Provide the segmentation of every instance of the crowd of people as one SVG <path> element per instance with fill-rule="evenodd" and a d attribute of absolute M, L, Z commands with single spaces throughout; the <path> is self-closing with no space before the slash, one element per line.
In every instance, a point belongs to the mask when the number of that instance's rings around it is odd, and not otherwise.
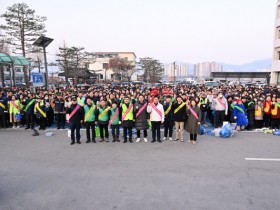
<path fill-rule="evenodd" d="M 188 142 L 196 145 L 197 136 L 200 132 L 200 126 L 219 128 L 223 127 L 223 122 L 236 123 L 236 130 L 240 131 L 264 128 L 279 129 L 280 125 L 280 88 L 269 86 L 262 88 L 255 86 L 250 87 L 223 85 L 216 87 L 206 87 L 202 85 L 195 86 L 191 85 L 182 85 L 172 86 L 164 85 L 157 87 L 147 87 L 143 85 L 115 86 L 109 85 L 97 86 L 93 85 L 89 87 L 78 87 L 70 86 L 62 88 L 45 89 L 39 88 L 34 91 L 27 88 L 1 88 L 0 93 L 0 129 L 25 127 L 25 129 L 34 129 L 37 124 L 39 130 L 43 130 L 55 124 L 58 129 L 65 129 L 65 125 L 69 125 L 71 132 L 71 145 L 81 142 L 80 130 L 83 125 L 86 129 L 86 143 L 92 142 L 96 144 L 96 129 L 99 128 L 100 142 L 120 142 L 120 128 L 123 127 L 123 143 L 133 143 L 132 132 L 133 127 L 137 130 L 137 143 L 141 141 L 141 133 L 144 142 L 148 142 L 148 129 L 151 128 L 152 132 L 150 139 L 152 143 L 168 140 L 173 141 Z M 164 134 L 162 139 L 160 126 L 164 126 Z M 185 132 L 190 134 L 185 140 Z M 175 135 L 172 134 L 175 125 Z M 108 133 L 111 127 L 111 134 Z"/>

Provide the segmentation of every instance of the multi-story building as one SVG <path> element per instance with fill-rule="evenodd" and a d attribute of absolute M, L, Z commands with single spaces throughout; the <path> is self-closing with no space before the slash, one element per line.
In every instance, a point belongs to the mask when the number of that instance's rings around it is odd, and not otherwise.
<path fill-rule="evenodd" d="M 223 65 L 215 62 L 202 62 L 204 63 L 199 63 L 194 65 L 194 77 L 196 77 L 198 79 L 205 79 L 210 78 L 211 74 L 211 72 L 222 72 L 223 70 Z"/>
<path fill-rule="evenodd" d="M 184 79 L 184 78 L 188 77 L 189 66 L 185 64 L 176 64 L 174 67 L 174 63 L 170 63 L 172 64 L 165 64 L 164 67 L 164 78 L 169 78 L 167 79 L 172 80 L 174 79 L 174 75 L 175 73 L 176 80 Z"/>
<path fill-rule="evenodd" d="M 109 68 L 109 63 L 110 59 L 118 57 L 127 60 L 132 65 L 136 67 L 136 56 L 134 52 L 96 52 L 96 54 L 95 52 L 90 60 L 89 60 L 87 68 L 92 71 L 98 74 L 99 78 L 98 79 L 102 81 L 107 80 L 105 81 L 111 80 L 111 81 L 116 79 L 115 74 L 113 70 Z M 127 80 L 127 76 L 126 72 L 122 72 L 121 79 L 122 80 Z M 135 73 L 131 76 L 131 80 L 137 80 L 137 74 Z"/>
<path fill-rule="evenodd" d="M 273 53 L 271 76 L 271 84 L 280 84 L 280 0 L 278 0 L 277 3 L 276 7 L 275 28 L 274 40 Z"/>

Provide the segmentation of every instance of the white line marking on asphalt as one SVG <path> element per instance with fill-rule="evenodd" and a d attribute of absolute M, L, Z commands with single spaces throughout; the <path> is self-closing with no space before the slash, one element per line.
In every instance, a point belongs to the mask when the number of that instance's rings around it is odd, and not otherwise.
<path fill-rule="evenodd" d="M 269 161 L 280 162 L 280 159 L 276 159 L 264 158 L 245 158 L 245 160 L 252 161 Z"/>

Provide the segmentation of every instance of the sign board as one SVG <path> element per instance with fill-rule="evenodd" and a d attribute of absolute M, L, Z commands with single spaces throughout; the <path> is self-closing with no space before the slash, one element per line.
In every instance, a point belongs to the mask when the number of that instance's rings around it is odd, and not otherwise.
<path fill-rule="evenodd" d="M 37 73 L 33 72 L 32 74 L 32 78 L 33 86 L 36 87 L 41 87 L 45 85 L 45 80 L 44 73 Z"/>

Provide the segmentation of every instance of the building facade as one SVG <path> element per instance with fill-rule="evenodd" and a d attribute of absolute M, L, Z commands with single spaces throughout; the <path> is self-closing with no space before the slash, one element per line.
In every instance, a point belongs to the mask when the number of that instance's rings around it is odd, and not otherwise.
<path fill-rule="evenodd" d="M 110 59 L 118 57 L 126 60 L 132 64 L 136 69 L 136 56 L 134 52 L 95 52 L 92 57 L 88 63 L 88 69 L 99 75 L 98 81 L 114 81 L 115 79 L 114 73 L 112 69 L 109 68 L 109 63 Z M 125 75 L 125 71 L 121 76 L 121 80 L 127 80 L 127 75 Z M 137 74 L 135 73 L 131 76 L 131 80 L 137 80 Z"/>
<path fill-rule="evenodd" d="M 274 40 L 272 65 L 271 75 L 271 79 L 270 83 L 273 84 L 280 84 L 280 0 L 278 0 L 276 6 L 275 29 Z"/>
<path fill-rule="evenodd" d="M 202 62 L 204 63 L 199 63 L 194 65 L 194 77 L 197 79 L 207 79 L 211 77 L 211 73 L 214 72 L 222 72 L 223 70 L 223 65 L 215 62 Z"/>
<path fill-rule="evenodd" d="M 175 73 L 176 80 L 184 79 L 190 75 L 188 75 L 189 67 L 189 66 L 185 64 L 176 64 L 176 66 L 174 66 L 174 63 L 170 63 L 172 64 L 165 64 L 164 67 L 164 78 L 165 78 L 172 81 L 173 79 L 174 81 L 174 75 Z"/>

